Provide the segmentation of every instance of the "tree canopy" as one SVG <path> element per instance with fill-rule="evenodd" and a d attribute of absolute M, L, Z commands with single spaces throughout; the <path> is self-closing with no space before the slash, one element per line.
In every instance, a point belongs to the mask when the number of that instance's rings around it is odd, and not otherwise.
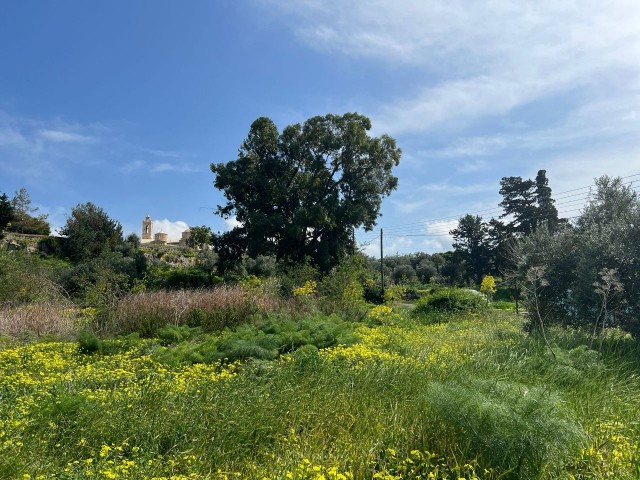
<path fill-rule="evenodd" d="M 533 234 L 520 240 L 513 248 L 512 258 L 515 268 L 513 274 L 525 280 L 531 271 L 538 269 L 540 278 L 544 280 L 544 286 L 537 295 L 538 308 L 550 318 L 583 323 L 616 325 L 640 333 L 640 324 L 638 320 L 640 313 L 640 200 L 633 189 L 623 183 L 622 179 L 603 176 L 596 180 L 596 190 L 572 228 L 565 228 L 553 233 L 546 227 L 540 228 Z"/>
<path fill-rule="evenodd" d="M 453 247 L 460 252 L 465 262 L 466 271 L 475 282 L 479 283 L 483 276 L 489 272 L 491 268 L 491 250 L 489 242 L 489 228 L 487 224 L 483 222 L 481 217 L 468 214 L 459 220 L 457 228 L 453 229 L 450 233 L 454 237 Z"/>
<path fill-rule="evenodd" d="M 214 241 L 223 262 L 237 258 L 247 252 L 250 256 L 275 255 L 278 260 L 301 261 L 308 257 L 321 270 L 328 270 L 353 248 L 352 228 L 372 229 L 379 214 L 382 199 L 397 187 L 397 178 L 392 175 L 392 169 L 399 164 L 401 153 L 394 139 L 387 135 L 372 137 L 367 132 L 371 127 L 370 119 L 355 112 L 342 115 L 315 116 L 303 123 L 287 126 L 281 133 L 270 119 L 262 117 L 253 122 L 248 135 L 241 145 L 237 159 L 227 163 L 212 164 L 211 169 L 215 176 L 215 186 L 223 191 L 227 203 L 217 208 L 217 213 L 226 218 L 234 216 L 242 224 Z"/>
<path fill-rule="evenodd" d="M 547 225 L 550 231 L 555 231 L 559 222 L 557 210 L 554 205 L 554 201 L 551 197 L 551 189 L 548 185 L 548 180 L 546 176 L 546 170 L 539 170 L 535 180 L 528 179 L 524 180 L 520 177 L 503 177 L 500 182 L 501 188 L 499 193 L 503 196 L 503 200 L 499 205 L 505 210 L 501 218 L 511 216 L 512 220 L 507 225 L 510 232 L 526 236 L 534 232 L 541 225 Z"/>
<path fill-rule="evenodd" d="M 101 208 L 89 202 L 78 205 L 72 209 L 71 214 L 60 233 L 67 237 L 64 243 L 64 247 L 68 257 L 75 261 L 84 261 L 113 250 L 123 242 L 122 229 L 120 223 L 110 218 Z"/>
<path fill-rule="evenodd" d="M 0 197 L 0 230 L 5 229 L 12 232 L 27 234 L 48 235 L 50 232 L 50 227 L 46 215 L 32 216 L 38 209 L 31 206 L 31 201 L 27 189 L 23 187 L 15 192 L 15 196 L 10 200 L 4 192 Z"/>

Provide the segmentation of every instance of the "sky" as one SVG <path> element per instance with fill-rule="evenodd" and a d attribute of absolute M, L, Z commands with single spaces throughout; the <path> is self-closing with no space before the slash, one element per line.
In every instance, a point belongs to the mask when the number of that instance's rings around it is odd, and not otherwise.
<path fill-rule="evenodd" d="M 640 3 L 636 0 L 582 1 L 356 0 L 197 0 L 182 2 L 159 0 L 61 1 L 5 0 L 0 3 L 0 191 L 10 195 L 23 186 L 55 229 L 63 226 L 73 206 L 91 201 L 121 223 L 125 233 L 141 233 L 141 222 L 148 213 L 154 221 L 154 232 L 163 231 L 177 239 L 187 226 L 206 225 L 223 232 L 235 224 L 213 214 L 224 198 L 214 187 L 210 164 L 233 160 L 254 119 L 267 115 L 281 128 L 319 114 L 357 112 L 372 119 L 371 135 L 390 134 L 404 151 L 395 173 L 400 187 L 384 200 L 376 231 L 356 234 L 366 253 L 379 253 L 379 228 L 383 227 L 386 253 L 441 252 L 452 247 L 449 232 L 464 213 L 481 214 L 486 220 L 500 214 L 499 180 L 505 176 L 535 177 L 537 170 L 545 169 L 562 217 L 576 216 L 586 201 L 594 178 L 607 174 L 640 183 Z"/>

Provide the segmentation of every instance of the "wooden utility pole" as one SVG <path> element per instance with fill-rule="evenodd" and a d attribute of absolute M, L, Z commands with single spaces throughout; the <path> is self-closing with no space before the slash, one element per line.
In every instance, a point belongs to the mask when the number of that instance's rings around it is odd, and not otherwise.
<path fill-rule="evenodd" d="M 384 260 L 383 253 L 383 230 L 381 227 L 380 234 L 380 257 L 381 279 L 381 283 L 382 295 L 384 296 L 385 285 L 384 280 L 384 265 L 383 258 Z"/>

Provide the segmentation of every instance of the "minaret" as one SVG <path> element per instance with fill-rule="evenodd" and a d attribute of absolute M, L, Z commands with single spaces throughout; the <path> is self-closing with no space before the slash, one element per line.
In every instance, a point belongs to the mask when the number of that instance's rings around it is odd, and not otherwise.
<path fill-rule="evenodd" d="M 152 241 L 153 238 L 152 233 L 153 224 L 151 219 L 149 215 L 147 215 L 145 219 L 142 222 L 142 235 L 141 239 L 143 242 L 146 241 Z"/>

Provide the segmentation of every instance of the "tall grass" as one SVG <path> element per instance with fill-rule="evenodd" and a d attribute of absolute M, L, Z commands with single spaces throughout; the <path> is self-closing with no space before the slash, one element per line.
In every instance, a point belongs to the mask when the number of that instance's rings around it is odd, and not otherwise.
<path fill-rule="evenodd" d="M 0 333 L 16 337 L 31 334 L 38 336 L 56 335 L 67 336 L 72 335 L 83 322 L 80 311 L 69 302 L 51 301 L 44 301 L 35 303 L 25 304 L 13 307 L 7 306 L 0 308 Z"/>
<path fill-rule="evenodd" d="M 245 289 L 241 286 L 219 286 L 212 289 L 194 290 L 169 290 L 135 293 L 120 299 L 112 310 L 104 312 L 98 325 L 99 332 L 113 334 L 123 334 L 137 332 L 144 336 L 154 336 L 160 328 L 167 325 L 178 325 L 200 326 L 206 331 L 216 331 L 236 326 L 249 320 L 252 315 L 274 311 L 280 306 L 276 298 L 258 291 Z"/>

